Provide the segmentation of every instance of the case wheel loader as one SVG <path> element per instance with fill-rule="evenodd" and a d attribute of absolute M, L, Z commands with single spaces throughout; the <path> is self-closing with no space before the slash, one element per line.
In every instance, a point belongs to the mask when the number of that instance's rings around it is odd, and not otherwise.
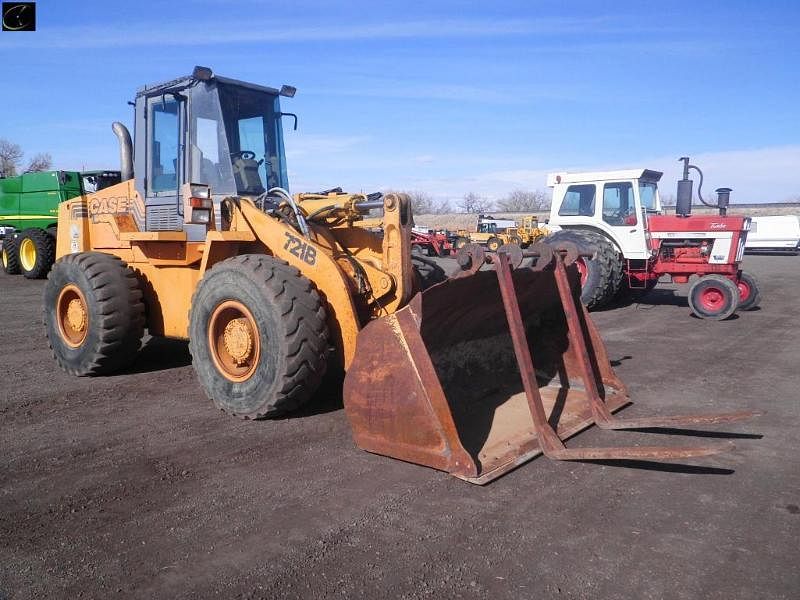
<path fill-rule="evenodd" d="M 445 470 L 467 481 L 486 483 L 542 452 L 558 460 L 631 458 L 672 459 L 716 453 L 719 447 L 566 449 L 563 440 L 594 423 L 609 429 L 741 420 L 752 413 L 623 421 L 610 414 L 630 402 L 624 385 L 614 374 L 599 335 L 579 301 L 579 276 L 575 265 L 582 249 L 541 245 L 527 251 L 506 244 L 494 254 L 472 244 L 459 254 L 460 274 L 427 287 L 412 265 L 410 239 L 412 220 L 409 198 L 401 194 L 376 195 L 348 194 L 336 189 L 314 194 L 288 195 L 279 98 L 294 95 L 294 88 L 273 89 L 217 76 L 199 66 L 192 75 L 140 89 L 135 100 L 135 153 L 128 130 L 118 122 L 112 126 L 120 141 L 122 183 L 63 202 L 59 207 L 57 259 L 44 290 L 44 322 L 57 363 L 72 375 L 103 375 L 130 366 L 145 334 L 188 340 L 194 369 L 204 390 L 217 407 L 237 417 L 257 419 L 291 411 L 312 397 L 331 361 L 345 368 L 344 405 L 357 445 L 369 451 Z"/>

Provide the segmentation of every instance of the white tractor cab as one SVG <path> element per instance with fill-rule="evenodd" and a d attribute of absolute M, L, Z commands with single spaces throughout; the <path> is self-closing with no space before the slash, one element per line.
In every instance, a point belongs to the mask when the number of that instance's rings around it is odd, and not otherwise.
<path fill-rule="evenodd" d="M 689 304 L 695 314 L 704 318 L 725 319 L 738 309 L 754 308 L 760 298 L 755 278 L 739 269 L 750 224 L 750 217 L 726 215 L 731 189 L 719 188 L 717 204 L 707 203 L 702 196 L 702 172 L 684 157 L 684 177 L 678 183 L 676 215 L 664 215 L 657 187 L 663 173 L 648 169 L 638 169 L 575 173 L 561 172 L 548 174 L 547 185 L 554 190 L 548 227 L 553 233 L 544 241 L 569 241 L 595 249 L 594 259 L 578 261 L 582 282 L 582 300 L 590 309 L 601 307 L 623 294 L 640 295 L 652 289 L 662 275 L 669 275 L 674 283 L 687 283 L 692 276 L 699 276 L 689 291 Z M 719 207 L 719 215 L 691 215 L 692 181 L 688 176 L 690 168 L 700 173 L 698 196 L 704 205 Z"/>

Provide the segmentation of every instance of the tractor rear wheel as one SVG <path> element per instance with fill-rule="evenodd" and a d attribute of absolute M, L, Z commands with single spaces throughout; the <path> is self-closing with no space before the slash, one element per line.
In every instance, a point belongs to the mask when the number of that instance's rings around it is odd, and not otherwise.
<path fill-rule="evenodd" d="M 688 302 L 691 309 L 698 317 L 714 320 L 725 320 L 734 314 L 739 305 L 739 289 L 731 280 L 721 276 L 713 275 L 707 275 L 696 280 L 689 289 Z"/>
<path fill-rule="evenodd" d="M 107 374 L 120 370 L 133 362 L 140 346 L 145 322 L 143 296 L 135 273 L 120 258 L 94 251 L 67 255 L 54 264 L 44 290 L 44 321 L 47 335 L 54 357 L 61 368 L 71 374 L 80 376 Z"/>
<path fill-rule="evenodd" d="M 44 278 L 52 267 L 55 259 L 55 240 L 45 229 L 31 228 L 22 231 L 16 241 L 16 245 L 19 263 L 22 273 L 26 278 L 33 279 Z"/>
<path fill-rule="evenodd" d="M 622 261 L 616 247 L 603 235 L 590 231 L 566 229 L 558 231 L 548 236 L 543 241 L 547 243 L 554 243 L 562 241 L 567 241 L 575 243 L 582 247 L 590 246 L 596 248 L 596 256 L 592 259 L 579 258 L 576 263 L 581 276 L 581 283 L 582 287 L 581 300 L 590 310 L 601 308 L 613 300 L 622 284 L 624 274 Z"/>
<path fill-rule="evenodd" d="M 760 299 L 760 287 L 755 277 L 750 273 L 742 271 L 736 285 L 739 290 L 740 299 L 738 308 L 742 310 L 749 310 L 758 306 Z"/>
<path fill-rule="evenodd" d="M 329 337 L 324 303 L 312 282 L 284 261 L 265 255 L 243 255 L 220 262 L 204 275 L 193 296 L 189 319 L 189 347 L 195 371 L 207 395 L 219 409 L 240 418 L 253 419 L 275 416 L 294 410 L 310 399 L 319 386 L 326 370 L 329 347 Z"/>
<path fill-rule="evenodd" d="M 1 258 L 4 271 L 10 275 L 15 275 L 20 273 L 20 268 L 17 250 L 17 242 L 16 237 L 12 235 L 3 239 L 2 253 Z"/>

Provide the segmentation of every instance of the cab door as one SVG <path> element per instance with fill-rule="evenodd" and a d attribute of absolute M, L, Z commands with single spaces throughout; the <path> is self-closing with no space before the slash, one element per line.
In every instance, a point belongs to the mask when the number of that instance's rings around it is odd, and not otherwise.
<path fill-rule="evenodd" d="M 601 217 L 604 225 L 611 230 L 613 237 L 618 243 L 626 259 L 647 259 L 649 255 L 645 233 L 644 215 L 639 207 L 638 190 L 632 181 L 605 182 L 602 187 L 602 196 Z"/>

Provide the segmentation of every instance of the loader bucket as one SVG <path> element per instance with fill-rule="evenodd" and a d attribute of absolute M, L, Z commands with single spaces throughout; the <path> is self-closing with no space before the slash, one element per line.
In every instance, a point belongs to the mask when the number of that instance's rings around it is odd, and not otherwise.
<path fill-rule="evenodd" d="M 486 256 L 476 248 L 472 267 L 460 277 L 449 279 L 415 295 L 405 308 L 369 324 L 358 334 L 356 354 L 344 381 L 344 404 L 356 444 L 364 450 L 439 469 L 472 483 L 485 484 L 542 453 L 555 460 L 668 460 L 716 454 L 732 446 L 565 448 L 563 441 L 594 423 L 606 430 L 722 423 L 747 419 L 755 414 L 750 411 L 724 414 L 625 419 L 617 419 L 612 413 L 630 402 L 625 386 L 613 372 L 603 343 L 591 319 L 579 301 L 580 285 L 576 262 L 579 252 L 575 247 L 555 249 L 540 243 L 526 257 L 539 257 L 535 267 L 519 267 L 524 255 L 519 248 Z M 484 260 L 493 264 L 495 270 L 479 270 Z"/>
<path fill-rule="evenodd" d="M 474 274 L 448 280 L 417 294 L 403 310 L 370 323 L 358 335 L 356 356 L 346 376 L 344 392 L 345 407 L 357 445 L 367 451 L 433 467 L 475 483 L 484 484 L 542 453 L 524 390 L 495 271 L 480 271 Z M 536 369 L 535 377 L 549 421 L 563 440 L 594 423 L 569 336 L 553 272 L 520 269 L 513 271 L 514 285 Z M 596 384 L 605 391 L 608 408 L 614 411 L 629 402 L 625 386 L 612 371 L 602 342 L 593 326 L 588 331 L 600 371 Z M 578 272 L 574 266 L 568 270 L 574 291 L 579 294 Z"/>

